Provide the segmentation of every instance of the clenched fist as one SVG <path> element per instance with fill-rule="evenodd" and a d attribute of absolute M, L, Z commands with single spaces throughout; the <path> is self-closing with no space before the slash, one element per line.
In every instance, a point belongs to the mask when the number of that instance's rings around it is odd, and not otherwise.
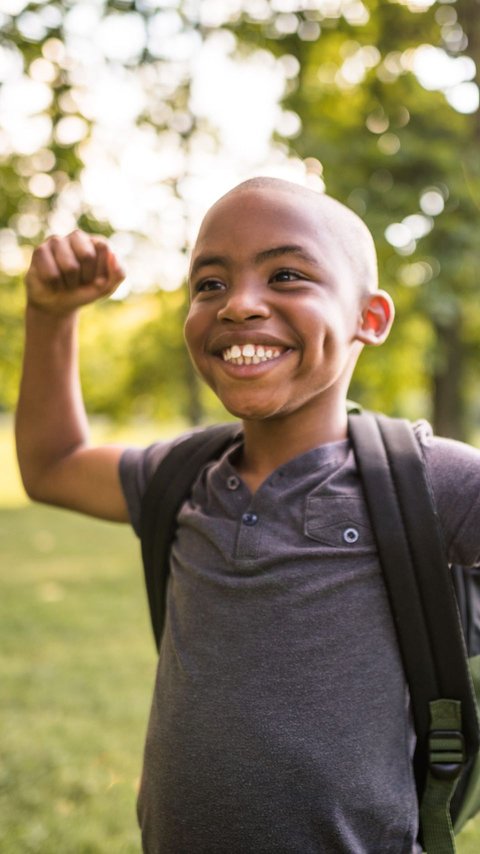
<path fill-rule="evenodd" d="M 125 276 L 115 256 L 104 239 L 77 230 L 65 237 L 51 237 L 34 250 L 26 279 L 28 303 L 50 314 L 59 315 L 69 314 L 78 308 L 112 293 Z"/>

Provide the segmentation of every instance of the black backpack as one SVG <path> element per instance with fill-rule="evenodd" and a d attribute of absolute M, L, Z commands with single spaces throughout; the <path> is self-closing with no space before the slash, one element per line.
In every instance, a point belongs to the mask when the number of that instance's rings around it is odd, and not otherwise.
<path fill-rule="evenodd" d="M 349 432 L 362 482 L 384 576 L 410 694 L 417 741 L 413 764 L 420 807 L 420 840 L 428 854 L 450 854 L 455 851 L 454 835 L 480 808 L 480 779 L 478 706 L 480 701 L 480 570 L 449 566 L 419 447 L 409 422 L 367 412 L 349 414 Z M 170 547 L 175 535 L 177 515 L 203 465 L 217 458 L 242 434 L 239 423 L 218 425 L 194 433 L 176 445 L 156 469 L 144 496 L 141 513 L 141 544 L 149 608 L 157 650 L 160 645 L 164 621 Z"/>

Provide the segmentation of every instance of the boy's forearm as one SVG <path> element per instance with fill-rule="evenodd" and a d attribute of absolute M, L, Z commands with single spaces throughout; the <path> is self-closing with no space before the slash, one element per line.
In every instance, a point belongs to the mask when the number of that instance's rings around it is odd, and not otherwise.
<path fill-rule="evenodd" d="M 75 510 L 104 519 L 128 521 L 128 511 L 119 476 L 119 463 L 123 448 L 108 445 L 96 448 L 88 446 L 88 425 L 82 399 L 77 362 L 77 314 L 79 309 L 111 294 L 125 275 L 116 258 L 102 238 L 76 230 L 65 237 L 52 236 L 35 249 L 25 278 L 27 301 L 24 367 L 17 412 L 16 433 L 19 464 L 26 491 L 35 500 Z"/>
<path fill-rule="evenodd" d="M 17 411 L 16 426 L 17 451 L 21 473 L 27 491 L 34 497 L 42 497 L 35 494 L 41 487 L 42 480 L 48 477 L 49 470 L 64 457 L 88 441 L 88 425 L 82 398 L 78 370 L 77 347 L 77 312 L 59 316 L 51 315 L 29 304 L 26 313 L 26 333 L 23 372 Z"/>

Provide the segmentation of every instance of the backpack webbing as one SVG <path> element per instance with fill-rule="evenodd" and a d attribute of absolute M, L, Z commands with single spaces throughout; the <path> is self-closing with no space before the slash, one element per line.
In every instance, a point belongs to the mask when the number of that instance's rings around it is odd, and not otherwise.
<path fill-rule="evenodd" d="M 155 471 L 142 501 L 140 524 L 141 547 L 150 616 L 157 650 L 160 645 L 164 622 L 170 551 L 175 535 L 178 513 L 182 504 L 189 496 L 192 486 L 204 464 L 220 456 L 241 432 L 238 423 L 223 424 L 198 431 L 174 446 Z"/>
<path fill-rule="evenodd" d="M 458 758 L 451 750 L 451 733 L 442 742 L 433 740 L 430 752 L 431 714 L 443 721 L 445 707 L 432 709 L 431 702 L 454 698 L 461 703 L 461 718 L 467 758 L 475 756 L 479 744 L 477 715 L 466 660 L 466 654 L 449 571 L 418 444 L 408 422 L 363 412 L 349 416 L 349 428 L 385 579 L 405 671 L 410 690 L 417 742 L 414 764 L 419 802 L 432 775 L 428 772 L 433 750 L 440 745 L 440 754 L 434 754 L 440 769 L 446 758 Z M 155 640 L 158 650 L 163 629 L 170 549 L 175 535 L 177 513 L 204 465 L 219 456 L 240 434 L 239 424 L 224 424 L 195 433 L 174 447 L 156 470 L 142 502 L 141 525 L 142 552 L 149 606 Z M 454 780 L 440 796 L 440 808 L 437 803 L 439 787 L 434 784 L 430 825 L 442 824 L 454 784 Z M 426 833 L 431 842 L 430 851 L 436 854 L 454 851 L 453 835 L 445 843 L 445 829 Z"/>
<path fill-rule="evenodd" d="M 419 447 L 408 422 L 364 413 L 349 420 L 349 428 L 385 579 L 405 671 L 410 691 L 417 741 L 414 765 L 421 812 L 422 834 L 426 850 L 440 854 L 455 851 L 449 807 L 456 783 L 467 763 L 478 753 L 479 739 L 476 703 L 467 663 L 467 655 L 449 567 Z"/>

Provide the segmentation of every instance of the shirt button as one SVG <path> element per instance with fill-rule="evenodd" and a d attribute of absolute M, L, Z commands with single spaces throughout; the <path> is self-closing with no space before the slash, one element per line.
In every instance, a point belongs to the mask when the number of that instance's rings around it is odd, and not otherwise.
<path fill-rule="evenodd" d="M 227 487 L 228 489 L 233 491 L 238 489 L 240 484 L 240 482 L 239 478 L 234 475 L 228 477 L 227 482 Z"/>
<path fill-rule="evenodd" d="M 248 526 L 252 526 L 256 525 L 258 521 L 258 517 L 256 514 L 252 513 L 246 513 L 242 516 L 242 520 L 243 524 Z"/>
<path fill-rule="evenodd" d="M 360 536 L 358 530 L 352 527 L 348 527 L 343 533 L 343 537 L 344 541 L 348 544 L 353 544 L 357 542 Z"/>

